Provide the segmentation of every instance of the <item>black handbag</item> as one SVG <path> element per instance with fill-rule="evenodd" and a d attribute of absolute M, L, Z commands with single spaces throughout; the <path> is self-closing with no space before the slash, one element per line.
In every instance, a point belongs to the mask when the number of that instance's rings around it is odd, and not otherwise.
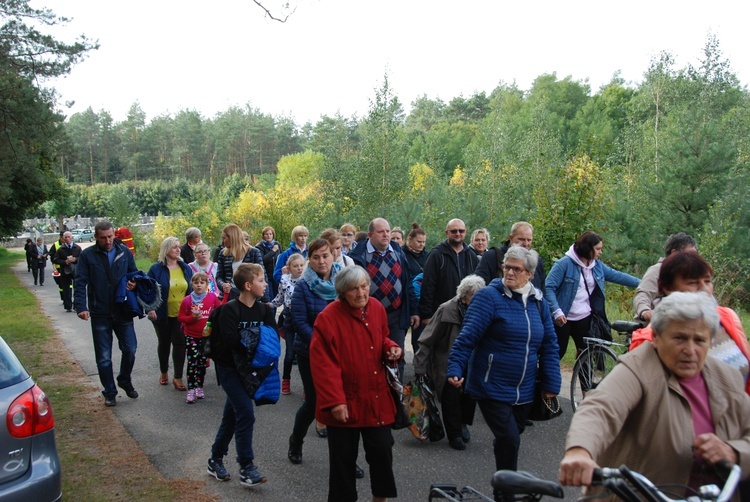
<path fill-rule="evenodd" d="M 589 298 L 589 302 L 591 309 L 591 321 L 588 334 L 588 338 L 596 338 L 609 341 L 613 341 L 610 322 L 608 321 L 604 307 L 605 303 L 604 297 L 599 288 L 595 286 L 593 296 L 589 289 L 584 276 L 583 279 L 584 285 Z M 581 273 L 583 277 L 583 268 L 581 268 Z"/>
<path fill-rule="evenodd" d="M 558 397 L 548 398 L 543 398 L 541 381 L 537 381 L 535 391 L 534 400 L 527 418 L 532 421 L 545 421 L 553 419 L 562 415 L 563 411 L 559 401 Z"/>
<path fill-rule="evenodd" d="M 402 402 L 404 390 L 402 385 L 398 377 L 398 368 L 384 363 L 386 379 L 389 386 L 389 389 L 396 408 L 395 420 L 391 427 L 394 430 L 399 430 L 408 427 L 410 424 L 409 418 Z"/>

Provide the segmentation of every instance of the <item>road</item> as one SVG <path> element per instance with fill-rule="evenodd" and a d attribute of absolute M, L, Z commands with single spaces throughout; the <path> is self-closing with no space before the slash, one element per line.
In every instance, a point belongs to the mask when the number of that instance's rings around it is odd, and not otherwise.
<path fill-rule="evenodd" d="M 207 475 L 205 468 L 214 436 L 220 422 L 225 395 L 217 385 L 214 368 L 208 370 L 205 387 L 206 399 L 190 406 L 184 402 L 186 393 L 158 384 L 159 373 L 156 352 L 156 338 L 152 324 L 145 319 L 135 321 L 138 345 L 133 381 L 141 397 L 134 400 L 118 394 L 118 406 L 107 410 L 114 413 L 160 472 L 168 479 L 186 478 L 207 480 L 208 489 L 224 500 L 240 500 L 250 498 L 260 501 L 325 501 L 327 496 L 328 456 L 326 441 L 317 437 L 312 427 L 304 445 L 302 465 L 291 465 L 286 456 L 295 413 L 301 401 L 302 387 L 296 368 L 292 377 L 292 395 L 282 396 L 278 404 L 256 408 L 254 443 L 257 464 L 269 482 L 251 489 L 240 485 L 233 442 L 224 463 L 234 479 L 222 483 Z M 489 481 L 494 471 L 491 434 L 478 410 L 475 422 L 471 428 L 472 440 L 465 451 L 452 450 L 445 439 L 436 443 L 420 443 L 406 430 L 394 431 L 394 468 L 400 500 L 427 500 L 431 483 L 454 483 L 460 486 L 469 485 L 491 494 Z M 89 324 L 64 311 L 48 266 L 45 287 L 34 287 L 31 275 L 27 273 L 25 261 L 13 269 L 24 285 L 33 291 L 72 355 L 95 384 L 99 385 Z M 520 469 L 531 471 L 546 479 L 556 479 L 559 461 L 562 456 L 564 439 L 572 414 L 569 400 L 562 398 L 563 414 L 560 418 L 531 427 L 523 434 L 520 456 Z M 369 473 L 358 484 L 360 500 L 370 500 Z M 116 372 L 119 365 L 119 351 L 115 348 L 113 357 Z M 566 499 L 575 499 L 576 490 L 566 488 Z M 408 363 L 405 380 L 409 380 L 414 372 Z M 367 470 L 361 446 L 359 464 Z M 564 388 L 570 375 L 563 374 Z M 413 355 L 407 352 L 407 362 Z"/>

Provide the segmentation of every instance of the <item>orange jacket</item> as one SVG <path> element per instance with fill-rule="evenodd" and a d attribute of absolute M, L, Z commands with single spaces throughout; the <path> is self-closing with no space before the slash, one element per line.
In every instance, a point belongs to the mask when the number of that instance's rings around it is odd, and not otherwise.
<path fill-rule="evenodd" d="M 729 336 L 733 339 L 745 357 L 750 361 L 750 344 L 749 344 L 739 317 L 732 309 L 720 306 L 716 308 L 720 318 L 720 323 L 724 328 Z M 641 344 L 646 341 L 652 341 L 652 330 L 649 326 L 633 332 L 631 344 L 629 350 L 632 351 Z M 750 395 L 750 377 L 746 383 L 746 392 Z"/>

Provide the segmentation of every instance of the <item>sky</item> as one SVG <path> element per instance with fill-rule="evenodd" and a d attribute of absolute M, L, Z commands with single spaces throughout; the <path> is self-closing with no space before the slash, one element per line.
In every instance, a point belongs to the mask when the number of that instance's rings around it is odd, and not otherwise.
<path fill-rule="evenodd" d="M 502 0 L 289 0 L 296 9 L 284 24 L 268 19 L 252 0 L 141 0 L 115 1 L 91 0 L 31 0 L 34 7 L 44 6 L 73 21 L 53 33 L 67 42 L 82 34 L 99 42 L 101 49 L 94 51 L 67 76 L 45 83 L 58 90 L 60 110 L 67 116 L 88 109 L 109 111 L 117 122 L 125 119 L 132 104 L 138 101 L 148 121 L 161 114 L 174 114 L 183 109 L 196 110 L 208 119 L 230 107 L 249 105 L 267 114 L 292 117 L 298 125 L 317 121 L 322 115 L 365 116 L 386 72 L 392 88 L 408 113 L 411 102 L 421 95 L 447 102 L 457 96 L 469 97 L 476 92 L 490 93 L 500 82 L 513 83 L 527 91 L 535 78 L 547 72 L 589 83 L 594 93 L 617 73 L 632 85 L 640 82 L 652 59 L 667 50 L 675 57 L 678 67 L 698 64 L 709 33 L 718 36 L 721 50 L 744 86 L 750 79 L 750 32 L 736 0 L 704 2 L 659 0 L 619 2 L 592 0 L 509 2 Z M 281 0 L 265 0 L 264 4 L 276 13 Z"/>

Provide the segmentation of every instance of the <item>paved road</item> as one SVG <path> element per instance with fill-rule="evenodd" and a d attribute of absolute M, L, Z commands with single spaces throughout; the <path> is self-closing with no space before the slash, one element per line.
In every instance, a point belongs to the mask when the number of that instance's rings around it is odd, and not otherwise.
<path fill-rule="evenodd" d="M 217 385 L 213 367 L 207 374 L 206 399 L 190 406 L 184 402 L 185 393 L 158 384 L 158 368 L 154 330 L 149 320 L 135 320 L 139 344 L 133 378 L 140 397 L 132 401 L 120 393 L 117 407 L 111 409 L 161 473 L 168 478 L 206 479 L 209 488 L 223 500 L 240 500 L 250 497 L 259 501 L 325 501 L 327 496 L 328 456 L 326 441 L 318 438 L 312 427 L 304 446 L 303 465 L 292 465 L 286 458 L 288 439 L 302 394 L 301 384 L 296 369 L 292 378 L 292 394 L 281 398 L 277 405 L 257 407 L 254 440 L 257 465 L 270 481 L 260 487 L 248 488 L 240 486 L 233 442 L 225 464 L 235 479 L 221 483 L 208 476 L 205 469 L 214 435 L 219 424 L 225 396 Z M 400 500 L 427 500 L 430 484 L 438 482 L 472 486 L 491 494 L 489 481 L 494 470 L 491 435 L 479 411 L 472 429 L 472 440 L 465 452 L 451 450 L 446 440 L 435 443 L 420 444 L 408 431 L 394 431 L 394 465 Z M 64 311 L 48 266 L 45 287 L 35 287 L 23 261 L 14 269 L 24 284 L 34 291 L 71 353 L 95 384 L 99 386 L 89 324 Z M 555 479 L 563 448 L 564 438 L 572 413 L 568 399 L 562 399 L 564 414 L 558 419 L 530 427 L 522 437 L 520 468 L 531 471 L 544 478 Z M 358 483 L 361 501 L 370 499 L 369 475 Z M 566 499 L 575 499 L 575 490 L 566 490 Z M 115 350 L 114 358 L 115 368 L 119 366 L 119 351 Z M 360 448 L 360 465 L 365 466 L 364 453 Z M 414 372 L 407 364 L 406 381 Z M 569 375 L 564 375 L 563 380 L 569 382 Z"/>

